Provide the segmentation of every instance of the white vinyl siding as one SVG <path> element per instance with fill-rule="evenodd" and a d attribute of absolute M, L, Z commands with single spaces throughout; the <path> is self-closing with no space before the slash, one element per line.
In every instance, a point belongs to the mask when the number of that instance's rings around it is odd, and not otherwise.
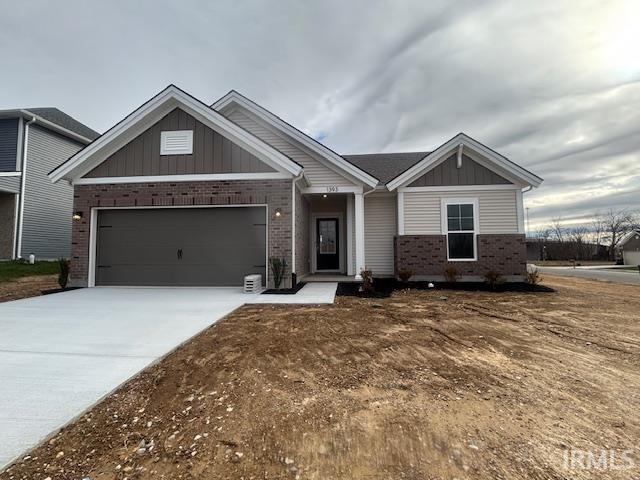
<path fill-rule="evenodd" d="M 518 224 L 516 190 L 457 190 L 453 189 L 449 191 L 404 191 L 404 214 L 405 224 L 404 233 L 408 235 L 429 234 L 434 235 L 443 234 L 441 224 L 441 198 L 477 198 L 479 205 L 479 234 L 488 234 L 518 233 Z"/>
<path fill-rule="evenodd" d="M 375 276 L 382 275 L 394 275 L 394 237 L 397 231 L 396 220 L 397 209 L 395 196 L 389 195 L 377 195 L 373 194 L 365 197 L 364 206 L 365 228 L 365 263 L 367 268 L 372 271 Z"/>
<path fill-rule="evenodd" d="M 355 184 L 325 165 L 297 146 L 282 134 L 278 134 L 274 129 L 267 127 L 264 123 L 253 117 L 250 113 L 235 109 L 228 116 L 229 119 L 304 167 L 305 176 L 308 180 L 311 186 L 351 186 Z"/>

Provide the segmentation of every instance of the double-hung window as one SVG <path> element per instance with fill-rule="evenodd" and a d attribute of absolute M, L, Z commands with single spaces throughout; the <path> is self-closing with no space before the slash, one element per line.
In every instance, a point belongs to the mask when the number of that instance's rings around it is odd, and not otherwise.
<path fill-rule="evenodd" d="M 459 199 L 453 200 L 447 199 L 443 199 L 442 203 L 443 231 L 446 235 L 447 239 L 447 259 L 453 261 L 472 261 L 477 259 L 477 244 L 476 240 L 478 220 L 478 204 L 476 199 Z"/>

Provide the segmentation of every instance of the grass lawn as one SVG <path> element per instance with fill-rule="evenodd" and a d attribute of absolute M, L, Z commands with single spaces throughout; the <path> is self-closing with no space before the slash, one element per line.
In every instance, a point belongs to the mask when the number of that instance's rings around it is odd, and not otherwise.
<path fill-rule="evenodd" d="M 640 287 L 545 275 L 542 283 L 557 290 L 550 293 L 397 290 L 389 299 L 337 298 L 335 305 L 319 306 L 250 305 L 240 308 L 122 386 L 110 396 L 0 474 L 0 480 L 39 479 L 147 480 L 244 479 L 384 480 L 389 479 L 597 479 L 640 478 L 637 447 L 640 434 Z M 635 466 L 630 470 L 568 470 L 566 453 L 575 450 L 618 455 L 631 449 Z"/>
<path fill-rule="evenodd" d="M 59 273 L 58 261 L 37 261 L 32 265 L 26 262 L 12 261 L 8 261 L 6 262 L 0 262 L 0 282 L 4 282 L 24 277 L 33 276 L 50 275 Z"/>

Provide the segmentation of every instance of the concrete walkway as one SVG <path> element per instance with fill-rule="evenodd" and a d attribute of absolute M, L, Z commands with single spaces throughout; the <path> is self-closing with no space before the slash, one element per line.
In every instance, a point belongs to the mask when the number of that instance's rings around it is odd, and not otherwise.
<path fill-rule="evenodd" d="M 246 303 L 273 304 L 330 304 L 334 302 L 337 286 L 337 282 L 327 282 L 325 283 L 308 283 L 295 294 L 287 295 L 283 295 L 261 294 Z"/>
<path fill-rule="evenodd" d="M 636 271 L 588 267 L 579 267 L 575 268 L 571 267 L 549 267 L 535 266 L 542 274 L 546 273 L 556 275 L 582 278 L 605 281 L 624 284 L 640 284 L 640 274 Z"/>

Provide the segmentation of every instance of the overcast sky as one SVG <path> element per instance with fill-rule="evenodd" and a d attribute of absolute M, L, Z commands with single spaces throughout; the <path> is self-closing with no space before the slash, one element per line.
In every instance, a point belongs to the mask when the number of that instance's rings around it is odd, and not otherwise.
<path fill-rule="evenodd" d="M 196 2 L 192 1 L 28 1 L 0 0 L 1 108 L 55 106 L 102 132 L 172 82 L 209 104 L 234 88 L 343 154 L 433 149 L 461 130 L 546 179 L 542 187 L 525 195 L 525 206 L 529 206 L 532 229 L 559 214 L 570 221 L 581 221 L 597 210 L 640 206 L 640 1 L 442 1 L 326 1 L 276 0 Z"/>

